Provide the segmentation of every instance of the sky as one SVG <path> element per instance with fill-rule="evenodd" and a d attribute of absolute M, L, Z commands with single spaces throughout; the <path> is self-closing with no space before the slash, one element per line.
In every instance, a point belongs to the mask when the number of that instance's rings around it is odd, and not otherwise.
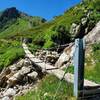
<path fill-rule="evenodd" d="M 63 14 L 64 11 L 69 8 L 79 3 L 81 0 L 0 0 L 0 11 L 6 9 L 6 8 L 15 7 L 19 10 L 33 16 L 40 16 L 48 20 L 50 20 L 55 16 L 62 14 Z"/>

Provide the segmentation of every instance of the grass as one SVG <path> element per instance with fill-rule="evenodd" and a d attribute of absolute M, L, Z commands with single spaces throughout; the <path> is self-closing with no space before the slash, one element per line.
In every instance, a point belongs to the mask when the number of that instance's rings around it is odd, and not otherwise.
<path fill-rule="evenodd" d="M 11 27 L 9 27 L 2 32 L 0 33 L 0 37 L 3 38 L 7 38 L 15 35 L 16 34 L 20 34 L 21 31 L 25 31 L 25 30 L 29 29 L 29 25 L 28 27 L 29 22 L 23 19 L 19 18 L 18 18 L 16 22 L 13 24 L 9 26 Z"/>
<path fill-rule="evenodd" d="M 92 53 L 90 53 L 90 58 L 87 59 L 86 64 L 87 62 L 86 68 L 86 70 L 85 74 L 86 78 L 88 78 L 90 80 L 95 81 L 95 82 L 100 84 L 100 73 L 99 75 L 100 69 L 100 43 L 95 43 L 92 47 Z"/>
<path fill-rule="evenodd" d="M 33 40 L 33 41 L 35 40 L 36 41 L 44 39 L 45 41 L 44 45 L 43 46 L 44 48 L 48 48 L 53 46 L 54 45 L 54 41 L 50 38 L 55 34 L 56 34 L 58 33 L 54 30 L 60 25 L 61 25 L 65 26 L 68 31 L 69 32 L 70 32 L 70 28 L 73 22 L 74 23 L 79 24 L 82 18 L 85 17 L 86 17 L 86 16 L 88 12 L 88 11 L 92 11 L 91 15 L 90 16 L 89 23 L 88 27 L 89 25 L 91 30 L 91 26 L 93 28 L 92 26 L 97 23 L 100 19 L 100 14 L 98 10 L 99 9 L 100 9 L 99 3 L 100 5 L 100 0 L 92 0 L 91 2 L 87 2 L 90 0 L 85 0 L 85 3 L 81 4 L 79 4 L 71 8 L 63 13 L 63 14 L 56 17 L 51 21 L 45 23 L 41 25 L 36 27 L 23 32 L 22 33 L 23 37 L 27 36 L 25 37 L 30 36 Z M 34 43 L 35 42 L 31 43 L 34 44 Z M 72 34 L 71 35 L 72 37 Z"/>
<path fill-rule="evenodd" d="M 23 57 L 24 55 L 23 49 L 21 48 L 17 48 L 17 46 L 21 46 L 20 42 L 17 41 L 19 41 L 21 37 L 31 37 L 33 41 L 32 44 L 28 44 L 30 45 L 30 50 L 34 52 L 33 48 L 41 48 L 39 44 L 35 44 L 36 40 L 37 42 L 43 40 L 44 42 L 43 48 L 48 48 L 54 46 L 54 42 L 51 38 L 54 34 L 58 34 L 57 33 L 54 29 L 60 25 L 64 25 L 67 29 L 69 33 L 70 29 L 70 28 L 73 22 L 74 23 L 79 24 L 81 20 L 81 18 L 86 17 L 86 15 L 89 10 L 93 12 L 92 13 L 90 17 L 90 23 L 97 23 L 100 19 L 100 15 L 99 11 L 100 7 L 100 0 L 92 0 L 91 2 L 87 2 L 90 0 L 84 0 L 87 1 L 83 4 L 79 4 L 74 7 L 71 8 L 63 13 L 62 15 L 55 17 L 52 21 L 48 22 L 45 23 L 35 27 L 31 27 L 30 29 L 29 23 L 30 22 L 25 19 L 21 18 L 18 18 L 16 22 L 10 25 L 3 27 L 4 31 L 0 32 L 0 69 L 1 69 L 8 66 L 17 60 Z M 16 97 L 16 100 L 52 100 L 54 97 L 58 86 L 60 81 L 56 77 L 52 76 L 46 76 L 40 83 L 37 90 L 33 90 L 29 92 L 25 95 L 24 96 Z M 89 59 L 88 57 L 86 61 L 87 65 L 85 68 L 85 78 L 95 81 L 96 83 L 100 83 L 100 74 L 99 76 L 100 68 L 100 50 L 98 49 L 94 50 L 93 49 L 93 54 L 92 56 L 91 54 Z M 68 84 L 64 81 L 63 80 L 61 87 L 57 93 L 57 95 L 55 98 L 55 100 L 67 100 L 65 99 L 71 100 L 72 98 L 72 87 L 74 87 L 70 84 Z M 67 71 L 73 73 L 73 67 L 69 67 Z M 95 63 L 93 64 L 92 65 L 91 58 L 93 58 Z M 4 40 L 1 39 L 4 38 Z"/>
<path fill-rule="evenodd" d="M 22 47 L 21 49 L 21 43 L 17 41 L 8 41 L 4 40 L 2 41 L 1 39 L 0 43 L 1 41 L 0 48 L 0 70 L 4 69 L 3 68 L 8 66 L 15 62 L 15 61 L 24 57 L 24 52 Z"/>
<path fill-rule="evenodd" d="M 100 20 L 100 15 L 99 10 L 100 8 L 99 3 L 100 5 L 100 0 L 92 0 L 91 2 L 87 2 L 90 0 L 85 0 L 85 2 L 80 4 L 78 4 L 68 10 L 67 10 L 61 15 L 57 16 L 52 20 L 48 22 L 42 24 L 40 23 L 41 21 L 37 19 L 37 21 L 33 16 L 33 19 L 31 19 L 34 23 L 32 24 L 37 23 L 38 25 L 37 24 L 34 28 L 34 25 L 30 27 L 30 23 L 29 20 L 30 19 L 26 20 L 27 18 L 18 18 L 16 22 L 14 24 L 10 25 L 11 26 L 7 28 L 2 32 L 0 34 L 0 38 L 10 38 L 14 37 L 18 38 L 23 37 L 31 37 L 33 40 L 32 44 L 40 46 L 39 44 L 35 44 L 34 41 L 39 41 L 44 40 L 44 43 L 43 48 L 49 48 L 55 45 L 54 41 L 50 38 L 55 34 L 56 34 L 58 33 L 54 30 L 59 26 L 61 25 L 65 26 L 68 31 L 68 33 L 70 32 L 70 28 L 73 22 L 74 23 L 79 24 L 82 18 L 86 16 L 89 10 L 93 12 L 92 13 L 90 16 L 90 25 L 94 25 L 96 23 Z M 39 22 L 40 24 L 38 24 Z M 72 34 L 71 35 L 72 37 Z"/>
<path fill-rule="evenodd" d="M 42 79 L 38 86 L 39 87 L 35 90 L 32 90 L 24 95 L 22 96 L 20 96 L 16 97 L 16 100 L 75 100 L 75 98 L 73 96 L 73 88 L 72 84 L 69 84 L 64 81 L 61 82 L 57 77 L 56 79 L 56 77 L 51 75 L 47 75 L 44 79 Z M 61 84 L 61 85 L 58 91 L 57 90 L 58 87 L 60 82 L 62 83 Z"/>
<path fill-rule="evenodd" d="M 84 71 L 85 75 L 85 79 L 87 79 L 95 82 L 99 84 L 100 84 L 100 73 L 99 75 L 100 69 L 100 43 L 94 43 L 96 44 L 92 45 L 92 52 L 87 52 L 89 53 L 89 56 L 86 56 L 85 59 L 85 73 Z M 67 70 L 67 72 L 75 74 L 74 73 L 74 66 L 69 66 Z M 64 72 L 66 69 L 65 67 Z M 89 50 L 91 51 L 91 49 Z"/>

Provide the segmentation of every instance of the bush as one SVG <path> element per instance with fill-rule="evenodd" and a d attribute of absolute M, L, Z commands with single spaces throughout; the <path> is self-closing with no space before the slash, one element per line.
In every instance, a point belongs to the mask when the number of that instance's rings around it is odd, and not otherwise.
<path fill-rule="evenodd" d="M 0 70 L 2 70 L 2 68 L 6 67 L 13 63 L 17 60 L 23 57 L 24 56 L 24 52 L 22 48 L 21 49 L 21 44 L 19 42 L 15 41 L 8 41 L 4 40 L 4 43 L 3 41 L 1 45 L 0 43 Z"/>
<path fill-rule="evenodd" d="M 52 35 L 51 39 L 56 43 L 59 45 L 65 44 L 70 42 L 71 38 L 71 37 L 70 33 L 69 33 L 64 25 L 59 25 L 59 26 L 55 28 L 55 34 Z"/>
<path fill-rule="evenodd" d="M 5 67 L 6 67 L 11 64 L 15 61 L 24 56 L 24 53 L 22 49 L 20 48 L 15 48 L 11 47 L 13 48 L 9 48 L 9 50 L 8 50 L 3 54 L 0 56 L 0 68 Z"/>

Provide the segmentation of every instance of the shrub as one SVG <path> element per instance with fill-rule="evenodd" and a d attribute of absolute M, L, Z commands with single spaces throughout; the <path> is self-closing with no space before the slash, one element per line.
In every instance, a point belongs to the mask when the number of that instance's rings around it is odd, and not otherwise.
<path fill-rule="evenodd" d="M 51 39 L 56 43 L 60 45 L 65 44 L 70 42 L 71 38 L 71 37 L 70 33 L 69 33 L 64 25 L 58 25 L 60 26 L 56 27 L 55 32 L 56 33 L 52 35 Z"/>

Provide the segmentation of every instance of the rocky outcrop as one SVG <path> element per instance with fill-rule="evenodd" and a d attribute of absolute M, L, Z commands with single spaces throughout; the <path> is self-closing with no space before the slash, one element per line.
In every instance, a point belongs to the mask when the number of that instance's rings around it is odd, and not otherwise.
<path fill-rule="evenodd" d="M 91 14 L 87 14 L 87 16 L 81 19 L 80 23 L 78 23 L 80 24 L 72 23 L 72 25 L 70 29 L 70 33 L 72 34 L 73 38 L 82 38 L 87 34 L 89 34 L 87 33 L 91 31 L 93 27 L 95 27 L 94 21 L 90 20 L 89 16 L 90 17 L 89 15 Z"/>
<path fill-rule="evenodd" d="M 74 44 L 73 43 L 71 44 L 67 47 L 65 49 L 62 54 L 61 54 L 59 58 L 55 64 L 56 67 L 58 68 L 63 67 L 63 66 L 68 64 L 68 65 L 72 63 L 72 58 L 74 51 Z"/>
<path fill-rule="evenodd" d="M 38 74 L 35 69 L 31 62 L 28 58 L 24 59 L 23 59 L 12 65 L 7 68 L 4 68 L 0 75 L 0 100 L 2 99 L 3 100 L 11 100 L 11 98 L 20 92 L 26 89 L 30 88 L 31 84 L 34 84 L 35 81 L 38 80 Z"/>
<path fill-rule="evenodd" d="M 89 32 L 85 37 L 86 43 L 87 43 L 91 44 L 92 42 L 92 44 L 96 42 L 100 42 L 100 20 L 96 25 L 92 30 L 92 31 Z"/>

